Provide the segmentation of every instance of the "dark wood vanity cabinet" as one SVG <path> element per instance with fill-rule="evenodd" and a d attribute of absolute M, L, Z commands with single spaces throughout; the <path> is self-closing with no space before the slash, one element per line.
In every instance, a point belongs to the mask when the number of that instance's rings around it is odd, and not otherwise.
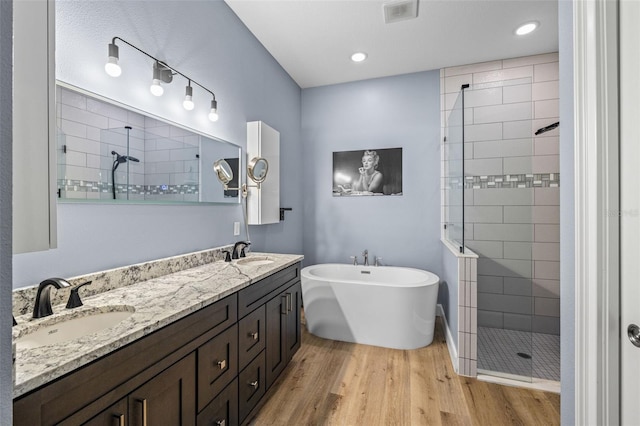
<path fill-rule="evenodd" d="M 169 425 L 236 425 L 248 422 L 255 414 L 263 402 L 266 393 L 301 344 L 300 311 L 301 304 L 300 265 L 294 264 L 198 311 L 52 382 L 14 400 L 14 425 Z"/>
<path fill-rule="evenodd" d="M 300 314 L 301 300 L 301 284 L 297 282 L 277 295 L 266 304 L 267 316 L 267 348 L 266 353 L 267 373 L 266 377 L 268 389 L 281 373 L 300 346 L 301 342 Z"/>
<path fill-rule="evenodd" d="M 146 383 L 84 424 L 88 426 L 139 426 L 168 424 L 186 426 L 196 424 L 194 419 L 195 405 L 194 391 L 195 385 L 195 354 L 191 354 L 175 364 Z"/>

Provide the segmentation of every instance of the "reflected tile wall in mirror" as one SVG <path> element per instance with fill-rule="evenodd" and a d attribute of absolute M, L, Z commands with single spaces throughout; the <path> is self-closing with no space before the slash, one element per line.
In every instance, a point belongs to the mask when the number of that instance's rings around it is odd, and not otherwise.
<path fill-rule="evenodd" d="M 61 199 L 100 201 L 113 201 L 113 183 L 115 179 L 115 196 L 117 200 L 164 202 L 211 202 L 238 203 L 240 198 L 227 195 L 217 179 L 212 180 L 206 171 L 217 158 L 228 157 L 240 158 L 240 147 L 223 141 L 203 136 L 180 127 L 109 103 L 63 86 L 57 86 L 58 157 L 58 185 Z M 112 152 L 125 157 L 125 161 L 118 163 L 117 158 Z M 140 161 L 130 161 L 131 157 Z"/>

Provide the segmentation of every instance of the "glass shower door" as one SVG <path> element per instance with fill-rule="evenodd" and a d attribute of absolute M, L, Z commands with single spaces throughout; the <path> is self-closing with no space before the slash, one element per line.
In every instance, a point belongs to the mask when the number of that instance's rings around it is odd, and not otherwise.
<path fill-rule="evenodd" d="M 534 142 L 532 88 L 531 78 L 503 81 L 472 86 L 462 91 L 464 134 L 464 189 L 467 194 L 464 199 L 465 244 L 479 256 L 477 272 L 478 292 L 477 316 L 478 334 L 478 372 L 531 382 L 533 374 L 533 323 L 534 305 L 533 290 L 534 263 L 532 258 L 534 238 L 534 186 L 537 180 L 533 172 Z"/>

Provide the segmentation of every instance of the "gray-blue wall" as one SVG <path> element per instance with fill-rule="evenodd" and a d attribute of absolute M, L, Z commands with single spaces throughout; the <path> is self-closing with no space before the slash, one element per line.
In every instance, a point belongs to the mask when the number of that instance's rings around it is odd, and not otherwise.
<path fill-rule="evenodd" d="M 382 257 L 384 264 L 421 268 L 440 274 L 441 267 L 440 222 L 440 152 L 439 71 L 424 72 L 302 90 L 302 106 L 303 176 L 304 216 L 303 223 L 305 264 L 349 263 L 349 256 L 358 255 L 362 263 L 362 250 L 368 249 L 372 260 L 374 256 Z M 403 196 L 333 197 L 332 192 L 332 152 L 403 147 Z"/>
<path fill-rule="evenodd" d="M 254 250 L 278 252 L 302 253 L 302 172 L 300 132 L 301 90 L 223 1 L 199 2 L 170 1 L 157 4 L 146 2 L 83 2 L 62 0 L 56 2 L 56 77 L 65 82 L 118 101 L 246 147 L 246 121 L 262 120 L 281 133 L 281 205 L 294 208 L 280 224 L 249 227 Z M 14 288 L 33 285 L 50 276 L 70 276 L 232 243 L 245 235 L 233 236 L 233 221 L 244 222 L 240 205 L 194 206 L 58 204 L 58 249 L 14 256 Z M 149 96 L 148 87 L 151 76 L 151 61 L 120 42 L 120 61 L 124 75 L 116 79 L 107 76 L 103 69 L 107 54 L 107 45 L 113 36 L 119 36 L 167 62 L 216 92 L 221 120 L 214 124 L 182 109 L 181 98 L 175 98 L 170 91 L 184 93 L 185 82 L 176 76 L 173 85 L 167 85 L 163 98 Z M 140 84 L 125 84 L 124 74 L 138 76 Z M 200 97 L 198 107 L 210 100 Z M 199 92 L 194 87 L 194 100 Z"/>
<path fill-rule="evenodd" d="M 12 373 L 11 324 L 9 318 L 11 310 L 12 254 L 12 161 L 0 161 L 0 179 L 3 183 L 0 187 L 0 334 L 0 425 L 12 425 L 12 394 L 13 390 Z M 0 159 L 12 159 L 12 57 L 13 53 L 12 36 L 12 11 L 13 1 L 0 1 Z"/>
<path fill-rule="evenodd" d="M 574 161 L 573 100 L 573 2 L 559 1 L 558 6 L 559 35 L 560 117 L 560 174 L 563 180 L 560 191 L 560 243 L 561 287 L 560 291 L 561 315 L 561 423 L 567 425 L 574 425 L 575 413 L 575 347 L 574 343 L 575 331 L 575 271 L 574 192 Z"/>

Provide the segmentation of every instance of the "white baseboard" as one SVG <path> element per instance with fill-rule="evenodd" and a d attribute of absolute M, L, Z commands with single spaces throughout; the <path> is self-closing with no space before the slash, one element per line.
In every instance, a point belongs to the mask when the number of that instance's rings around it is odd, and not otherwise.
<path fill-rule="evenodd" d="M 454 342 L 443 308 L 442 304 L 437 304 L 437 315 L 442 318 L 445 331 L 445 335 L 447 346 L 451 361 L 454 370 L 458 375 L 458 357 L 457 350 L 453 342 Z"/>

